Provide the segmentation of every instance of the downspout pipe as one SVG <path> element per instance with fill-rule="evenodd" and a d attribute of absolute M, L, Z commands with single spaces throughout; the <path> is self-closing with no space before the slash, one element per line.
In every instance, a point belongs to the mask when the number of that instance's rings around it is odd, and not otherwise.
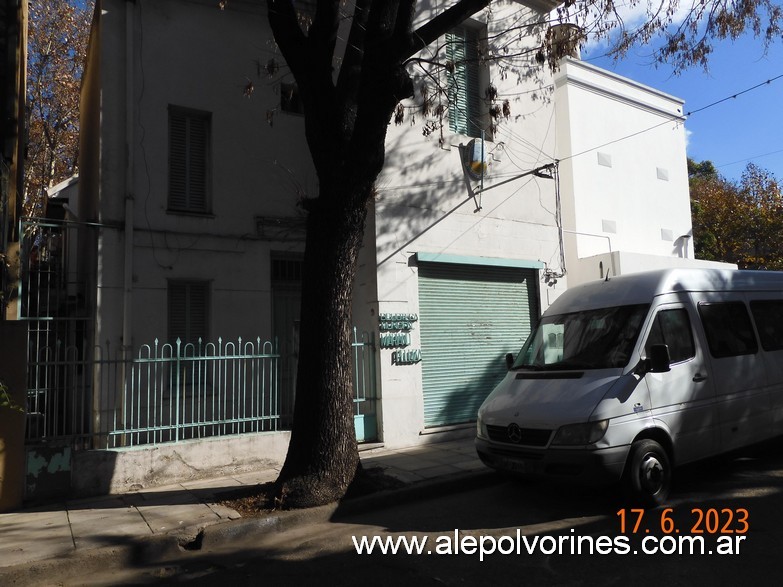
<path fill-rule="evenodd" d="M 615 260 L 611 242 L 611 239 L 608 235 L 591 233 L 582 232 L 565 229 L 562 229 L 562 232 L 576 235 L 581 236 L 587 236 L 597 238 L 606 239 L 608 247 L 608 251 L 610 259 L 611 269 L 613 276 L 617 275 L 615 264 Z"/>
<path fill-rule="evenodd" d="M 132 348 L 132 312 L 133 290 L 133 250 L 134 228 L 133 222 L 134 210 L 134 71 L 133 51 L 134 47 L 133 39 L 134 17 L 133 10 L 136 3 L 128 1 L 125 5 L 126 9 L 125 28 L 126 37 L 125 58 L 125 88 L 126 92 L 125 105 L 125 139 L 126 156 L 125 179 L 124 242 L 123 310 L 122 339 L 123 356 L 127 358 Z"/>
<path fill-rule="evenodd" d="M 133 70 L 133 51 L 134 47 L 133 38 L 134 20 L 133 9 L 136 1 L 126 0 L 125 9 L 125 148 L 126 162 L 124 176 L 124 229 L 122 311 L 121 354 L 122 358 L 118 372 L 121 395 L 118 408 L 113 417 L 124 422 L 124 408 L 126 404 L 127 382 L 128 375 L 127 371 L 132 349 L 132 312 L 133 290 L 133 248 L 134 228 L 133 224 L 134 202 L 134 182 L 133 178 L 134 162 L 134 114 L 133 101 L 134 95 Z M 100 423 L 101 417 L 108 417 L 108 414 L 100 402 L 100 398 L 96 397 L 96 405 L 100 406 L 96 426 L 104 432 L 108 429 L 108 422 Z M 125 436 L 121 435 L 118 442 L 119 446 L 125 446 Z M 110 438 L 106 437 L 107 448 L 112 446 Z"/>

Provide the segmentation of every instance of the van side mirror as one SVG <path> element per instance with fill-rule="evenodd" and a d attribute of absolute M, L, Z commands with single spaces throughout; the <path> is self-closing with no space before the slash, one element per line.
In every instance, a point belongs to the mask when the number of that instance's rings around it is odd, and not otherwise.
<path fill-rule="evenodd" d="M 653 344 L 650 349 L 650 357 L 648 357 L 648 372 L 658 373 L 667 372 L 671 370 L 670 366 L 671 362 L 668 345 L 664 344 Z"/>
<path fill-rule="evenodd" d="M 512 367 L 514 363 L 515 358 L 513 354 L 508 352 L 505 356 L 505 361 L 507 369 L 507 370 L 511 370 Z"/>
<path fill-rule="evenodd" d="M 662 344 L 653 344 L 649 350 L 649 356 L 639 362 L 634 371 L 635 374 L 643 376 L 647 373 L 660 373 L 670 371 L 670 366 L 671 362 L 668 347 L 668 345 Z"/>

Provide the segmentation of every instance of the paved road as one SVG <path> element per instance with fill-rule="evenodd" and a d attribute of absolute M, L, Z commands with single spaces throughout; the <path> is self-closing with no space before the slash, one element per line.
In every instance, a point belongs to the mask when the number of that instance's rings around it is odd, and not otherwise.
<path fill-rule="evenodd" d="M 186 582 L 198 585 L 276 585 L 334 583 L 342 585 L 467 585 L 491 583 L 534 585 L 676 585 L 779 584 L 783 538 L 783 441 L 777 441 L 732 459 L 721 459 L 680 470 L 670 508 L 639 513 L 623 507 L 616 493 L 502 480 L 489 487 L 354 515 L 337 514 L 331 523 L 315 524 L 196 552 L 187 552 L 161 566 L 92 574 L 80 582 L 96 584 Z M 351 538 L 428 539 L 420 554 L 384 554 L 358 555 Z M 462 549 L 473 553 L 454 554 L 455 530 Z M 642 549 L 663 549 L 669 554 L 643 554 Z M 495 546 L 496 552 L 480 557 L 479 545 L 488 550 Z M 513 554 L 498 554 L 497 548 L 514 550 Z M 717 554 L 718 547 L 733 554 Z M 676 552 L 680 540 L 684 552 Z"/>

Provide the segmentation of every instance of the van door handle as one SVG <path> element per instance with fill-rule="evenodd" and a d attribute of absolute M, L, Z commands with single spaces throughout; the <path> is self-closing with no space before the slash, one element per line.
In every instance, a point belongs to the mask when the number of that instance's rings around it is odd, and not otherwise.
<path fill-rule="evenodd" d="M 706 380 L 708 376 L 697 373 L 693 376 L 692 382 L 701 382 Z"/>

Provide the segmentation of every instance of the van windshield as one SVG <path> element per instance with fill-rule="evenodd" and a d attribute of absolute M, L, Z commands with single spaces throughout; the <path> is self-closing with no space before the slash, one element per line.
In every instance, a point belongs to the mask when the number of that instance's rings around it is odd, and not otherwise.
<path fill-rule="evenodd" d="M 639 334 L 643 321 L 649 310 L 649 303 L 605 308 L 543 317 L 537 328 L 529 337 L 511 369 L 555 370 L 621 368 L 627 364 Z"/>

